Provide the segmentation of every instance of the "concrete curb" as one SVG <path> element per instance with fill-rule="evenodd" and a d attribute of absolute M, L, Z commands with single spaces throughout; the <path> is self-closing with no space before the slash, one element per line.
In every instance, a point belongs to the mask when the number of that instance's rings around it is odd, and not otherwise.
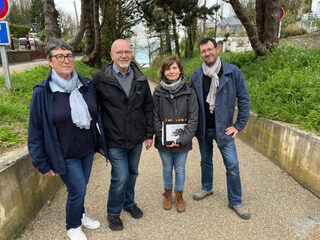
<path fill-rule="evenodd" d="M 320 137 L 295 128 L 294 125 L 277 121 L 270 120 L 260 117 L 255 114 L 251 113 L 249 120 L 244 130 L 239 133 L 240 139 L 256 149 L 260 153 L 267 157 L 273 162 L 312 192 L 320 198 Z"/>
<path fill-rule="evenodd" d="M 62 186 L 62 182 L 58 176 L 54 177 L 47 177 L 38 172 L 32 165 L 30 156 L 28 153 L 27 146 L 10 153 L 8 153 L 0 159 L 0 239 L 12 239 L 21 232 L 30 221 L 37 215 L 39 211 L 54 195 L 58 189 Z"/>

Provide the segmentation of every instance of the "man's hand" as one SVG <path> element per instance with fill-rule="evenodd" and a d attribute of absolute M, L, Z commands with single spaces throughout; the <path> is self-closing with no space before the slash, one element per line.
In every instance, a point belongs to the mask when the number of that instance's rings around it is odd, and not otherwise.
<path fill-rule="evenodd" d="M 165 146 L 168 147 L 170 148 L 171 147 L 178 147 L 181 145 L 175 142 L 177 141 L 172 141 L 174 142 L 170 145 Z"/>
<path fill-rule="evenodd" d="M 146 138 L 145 143 L 146 150 L 148 150 L 152 147 L 153 141 L 153 139 L 147 139 Z"/>
<path fill-rule="evenodd" d="M 232 138 L 236 138 L 235 137 L 238 132 L 238 130 L 233 126 L 227 128 L 225 133 L 227 134 L 225 135 L 229 135 L 233 134 L 232 137 Z"/>
<path fill-rule="evenodd" d="M 47 173 L 44 174 L 47 176 L 55 176 L 55 174 L 52 170 L 51 168 Z"/>

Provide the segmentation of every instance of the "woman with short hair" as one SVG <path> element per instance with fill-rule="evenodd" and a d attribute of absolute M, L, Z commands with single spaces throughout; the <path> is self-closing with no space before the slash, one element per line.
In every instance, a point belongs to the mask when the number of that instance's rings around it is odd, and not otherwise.
<path fill-rule="evenodd" d="M 52 38 L 47 43 L 45 49 L 47 57 L 51 70 L 46 79 L 34 87 L 33 95 L 31 100 L 28 139 L 28 147 L 32 160 L 33 165 L 42 173 L 47 176 L 54 176 L 58 173 L 67 188 L 68 195 L 66 205 L 66 220 L 67 236 L 72 240 L 87 240 L 81 226 L 91 229 L 95 229 L 99 227 L 100 223 L 86 216 L 84 209 L 84 203 L 86 192 L 86 187 L 88 183 L 92 166 L 95 150 L 105 155 L 105 143 L 102 122 L 100 118 L 95 91 L 91 80 L 81 77 L 74 69 L 74 61 L 75 57 L 73 48 L 66 42 L 60 39 Z"/>

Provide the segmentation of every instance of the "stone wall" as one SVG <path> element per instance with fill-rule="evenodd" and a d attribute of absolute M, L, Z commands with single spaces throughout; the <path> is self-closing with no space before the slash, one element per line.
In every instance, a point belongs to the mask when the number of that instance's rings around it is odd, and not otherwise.
<path fill-rule="evenodd" d="M 2 240 L 13 239 L 19 232 L 23 230 L 30 221 L 37 215 L 39 211 L 54 195 L 58 189 L 62 186 L 62 182 L 58 176 L 54 177 L 48 177 L 41 174 L 32 166 L 30 157 L 26 147 L 25 147 L 3 156 L 0 160 L 0 239 Z"/>
<path fill-rule="evenodd" d="M 32 61 L 31 51 L 7 51 L 8 62 L 10 63 L 14 63 L 27 62 Z M 2 62 L 0 57 L 0 63 L 2 66 Z"/>

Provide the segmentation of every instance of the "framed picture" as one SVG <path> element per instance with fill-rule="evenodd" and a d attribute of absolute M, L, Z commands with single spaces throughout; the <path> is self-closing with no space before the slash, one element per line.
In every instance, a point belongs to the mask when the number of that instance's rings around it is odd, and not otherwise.
<path fill-rule="evenodd" d="M 167 145 L 171 145 L 173 141 L 177 140 L 179 137 L 179 136 L 183 134 L 187 125 L 187 122 L 185 121 L 174 121 L 171 120 L 167 121 L 163 121 L 162 124 L 162 145 L 166 146 Z"/>

